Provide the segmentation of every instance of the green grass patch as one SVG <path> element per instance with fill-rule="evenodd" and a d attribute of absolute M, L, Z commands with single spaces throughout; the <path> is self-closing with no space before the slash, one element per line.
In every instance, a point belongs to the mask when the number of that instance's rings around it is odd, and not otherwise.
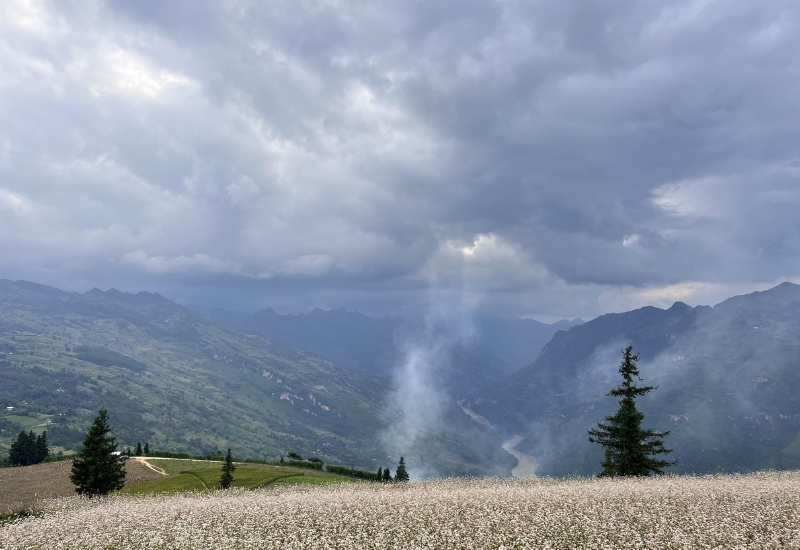
<path fill-rule="evenodd" d="M 18 415 L 8 415 L 3 417 L 10 422 L 17 424 L 21 430 L 28 431 L 42 424 L 42 420 L 38 417 L 34 417 Z"/>
<path fill-rule="evenodd" d="M 222 462 L 169 459 L 161 459 L 150 462 L 170 474 L 166 477 L 127 487 L 118 492 L 125 494 L 135 494 L 139 495 L 183 491 L 204 491 L 218 489 L 221 472 Z M 286 484 L 316 484 L 339 483 L 347 480 L 341 476 L 295 468 L 257 464 L 237 464 L 234 473 L 233 487 L 255 489 L 279 482 Z"/>
<path fill-rule="evenodd" d="M 134 494 L 138 495 L 149 494 L 155 494 L 169 492 L 198 491 L 204 491 L 206 489 L 201 480 L 193 473 L 187 472 L 155 480 L 126 487 L 120 490 L 119 493 L 124 494 Z"/>

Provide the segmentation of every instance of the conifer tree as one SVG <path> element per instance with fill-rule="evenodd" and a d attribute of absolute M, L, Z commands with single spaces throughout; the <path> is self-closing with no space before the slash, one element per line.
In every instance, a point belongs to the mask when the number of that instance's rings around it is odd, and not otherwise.
<path fill-rule="evenodd" d="M 404 482 L 409 481 L 409 476 L 407 472 L 405 467 L 404 458 L 401 456 L 395 475 L 395 481 L 400 482 Z"/>
<path fill-rule="evenodd" d="M 141 456 L 143 452 L 142 446 L 140 441 L 138 441 L 136 447 L 134 456 Z"/>
<path fill-rule="evenodd" d="M 383 481 L 386 482 L 390 482 L 392 481 L 392 477 L 389 468 L 385 468 L 383 472 Z"/>
<path fill-rule="evenodd" d="M 34 445 L 35 437 L 32 431 L 28 434 L 23 429 L 12 443 L 9 450 L 9 459 L 11 464 L 17 466 L 26 466 L 31 464 L 31 459 Z"/>
<path fill-rule="evenodd" d="M 383 474 L 382 467 L 379 467 L 376 474 L 376 480 L 378 481 L 382 481 L 383 477 Z"/>
<path fill-rule="evenodd" d="M 143 454 L 146 456 L 148 456 L 150 452 L 149 443 L 150 442 L 146 442 L 143 450 Z"/>
<path fill-rule="evenodd" d="M 83 446 L 73 463 L 70 478 L 72 482 L 76 487 L 76 493 L 90 497 L 101 496 L 123 487 L 126 474 L 122 464 L 114 453 L 117 448 L 114 437 L 110 436 L 111 428 L 108 423 L 108 417 L 106 409 L 101 409 L 84 439 Z"/>
<path fill-rule="evenodd" d="M 49 451 L 45 431 L 37 437 L 32 430 L 26 433 L 23 429 L 12 443 L 9 450 L 9 461 L 12 466 L 26 466 L 40 463 L 49 455 Z"/>
<path fill-rule="evenodd" d="M 49 454 L 49 446 L 47 440 L 47 432 L 45 431 L 37 437 L 35 443 L 35 449 L 33 457 L 34 461 L 34 464 L 42 462 Z"/>
<path fill-rule="evenodd" d="M 647 476 L 651 474 L 663 474 L 665 468 L 675 463 L 654 457 L 663 454 L 669 454 L 673 450 L 665 448 L 663 440 L 669 433 L 642 429 L 641 425 L 644 415 L 636 409 L 635 399 L 656 388 L 652 386 L 636 387 L 636 381 L 641 379 L 636 363 L 639 359 L 639 355 L 632 352 L 632 346 L 628 346 L 623 352 L 623 358 L 619 370 L 623 380 L 621 384 L 606 395 L 620 397 L 618 410 L 614 415 L 606 417 L 597 427 L 589 431 L 589 441 L 605 446 L 605 455 L 600 476 Z"/>
<path fill-rule="evenodd" d="M 234 480 L 233 473 L 235 469 L 232 459 L 231 449 L 229 447 L 222 469 L 222 474 L 220 480 L 220 489 L 229 489 Z"/>

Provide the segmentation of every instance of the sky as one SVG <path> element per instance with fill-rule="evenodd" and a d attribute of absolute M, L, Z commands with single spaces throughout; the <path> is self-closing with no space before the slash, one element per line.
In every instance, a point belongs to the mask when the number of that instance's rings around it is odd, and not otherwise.
<path fill-rule="evenodd" d="M 555 321 L 675 302 L 709 304 L 800 277 L 800 4 L 783 0 L 551 1 L 527 0 L 245 1 L 6 0 L 0 3 L 0 278 L 28 280 L 80 292 L 95 288 L 158 292 L 179 302 L 252 310 L 270 306 L 283 313 L 343 307 L 372 314 L 393 314 L 431 307 Z"/>

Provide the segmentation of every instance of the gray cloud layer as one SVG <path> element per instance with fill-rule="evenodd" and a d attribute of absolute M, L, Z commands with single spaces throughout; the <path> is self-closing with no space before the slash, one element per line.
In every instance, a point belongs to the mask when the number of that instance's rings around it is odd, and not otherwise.
<path fill-rule="evenodd" d="M 493 311 L 518 315 L 583 316 L 677 299 L 702 303 L 800 276 L 800 9 L 782 1 L 560 2 L 467 0 L 431 2 L 214 2 L 92 1 L 12 2 L 0 4 L 0 274 L 82 289 L 93 285 L 158 290 L 182 300 L 285 307 L 345 306 L 377 312 L 415 304 L 432 287 Z"/>

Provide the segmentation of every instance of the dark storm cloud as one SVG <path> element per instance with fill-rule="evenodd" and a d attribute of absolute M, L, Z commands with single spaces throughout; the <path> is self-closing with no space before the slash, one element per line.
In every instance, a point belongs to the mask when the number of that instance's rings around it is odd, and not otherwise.
<path fill-rule="evenodd" d="M 784 2 L 673 1 L 668 3 L 467 1 L 362 3 L 356 2 L 9 2 L 0 7 L 0 242 L 4 275 L 64 285 L 111 286 L 159 290 L 189 302 L 207 300 L 210 288 L 219 303 L 278 304 L 288 309 L 316 306 L 363 306 L 373 311 L 406 307 L 432 288 L 457 294 L 474 306 L 520 315 L 574 316 L 679 299 L 709 302 L 721 294 L 800 277 L 800 225 L 795 214 L 800 204 L 798 10 Z"/>

